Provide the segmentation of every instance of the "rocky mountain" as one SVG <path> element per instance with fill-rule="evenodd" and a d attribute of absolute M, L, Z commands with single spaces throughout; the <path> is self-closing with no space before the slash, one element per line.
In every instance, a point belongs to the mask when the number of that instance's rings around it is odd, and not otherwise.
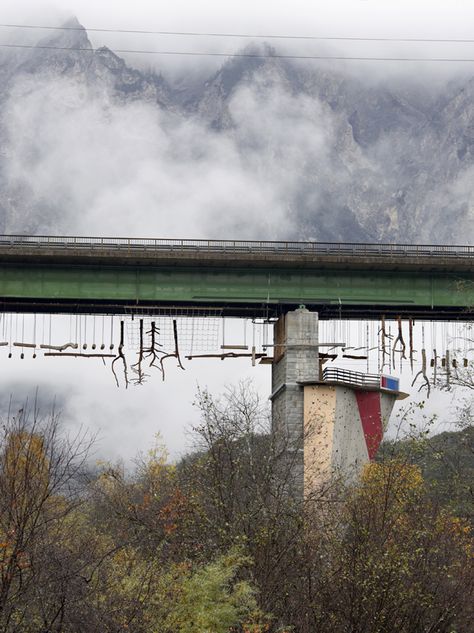
<path fill-rule="evenodd" d="M 270 239 L 274 238 L 359 241 L 473 243 L 474 233 L 474 77 L 451 82 L 436 99 L 426 86 L 389 80 L 367 81 L 340 65 L 294 61 L 275 56 L 272 47 L 252 45 L 246 53 L 264 52 L 266 57 L 238 57 L 227 60 L 218 71 L 202 82 L 191 76 L 174 85 L 158 72 L 135 69 L 106 47 L 93 51 L 87 33 L 75 20 L 70 22 L 77 30 L 57 31 L 31 49 L 5 49 L 0 55 L 0 226 L 1 232 L 93 232 Z"/>

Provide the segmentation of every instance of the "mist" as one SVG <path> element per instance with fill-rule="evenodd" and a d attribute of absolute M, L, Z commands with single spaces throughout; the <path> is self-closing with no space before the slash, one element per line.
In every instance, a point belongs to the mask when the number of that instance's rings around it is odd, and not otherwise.
<path fill-rule="evenodd" d="M 248 239 L 306 239 L 340 241 L 472 242 L 474 209 L 474 145 L 472 134 L 472 69 L 467 65 L 399 64 L 289 61 L 278 59 L 220 59 L 126 56 L 126 63 L 107 49 L 92 55 L 35 51 L 0 54 L 0 219 L 3 233 L 69 234 L 150 237 Z M 191 404 L 198 382 L 216 391 L 246 375 L 253 376 L 264 398 L 269 394 L 269 368 L 250 369 L 246 363 L 197 365 L 172 374 L 164 385 L 153 382 L 130 391 L 118 390 L 101 366 L 79 366 L 73 362 L 41 368 L 41 381 L 34 361 L 11 361 L 7 389 L 16 403 L 33 396 L 39 383 L 42 402 L 56 398 L 69 427 L 84 423 L 99 431 L 99 452 L 109 458 L 131 458 L 137 449 L 145 450 L 158 430 L 174 456 L 180 455 L 186 442 L 182 431 L 197 421 Z M 234 51 L 246 50 L 329 54 L 440 55 L 435 45 L 429 47 L 367 44 L 333 45 L 271 42 L 271 46 L 246 41 L 190 38 L 178 43 L 182 50 Z M 314 22 L 274 20 L 226 23 L 208 13 L 195 22 L 188 16 L 181 22 L 169 13 L 161 22 L 155 14 L 148 27 L 183 30 L 210 30 L 311 33 L 351 33 L 350 9 L 341 24 L 327 15 L 315 29 Z M 169 48 L 172 40 L 78 32 L 73 35 L 91 46 Z M 94 10 L 84 2 L 75 5 L 93 27 L 107 25 L 107 5 Z M 353 23 L 362 34 L 400 34 L 401 23 L 380 22 L 363 32 L 362 18 Z M 28 16 L 58 24 L 71 17 L 70 6 L 44 13 L 34 8 Z M 143 28 L 143 11 L 140 18 L 114 15 L 114 26 Z M 24 40 L 34 44 L 44 33 L 20 33 Z M 467 47 L 451 47 L 445 54 L 470 54 Z M 443 35 L 441 20 L 437 32 L 432 23 L 423 34 Z M 402 34 L 418 36 L 419 21 Z M 6 37 L 17 42 L 19 35 L 8 31 Z M 49 40 L 65 36 L 48 34 Z"/>

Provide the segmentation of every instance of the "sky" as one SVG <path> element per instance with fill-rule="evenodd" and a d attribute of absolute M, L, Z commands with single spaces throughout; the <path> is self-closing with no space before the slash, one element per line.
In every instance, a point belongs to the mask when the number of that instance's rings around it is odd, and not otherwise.
<path fill-rule="evenodd" d="M 151 0 L 124 1 L 62 0 L 3 0 L 0 10 L 1 22 L 12 23 L 59 24 L 74 14 L 86 28 L 103 28 L 137 30 L 246 33 L 262 36 L 267 34 L 309 36 L 425 38 L 457 39 L 472 38 L 472 25 L 474 21 L 474 2 L 463 0 L 454 2 L 437 0 L 334 0 L 330 2 L 316 2 L 308 0 L 296 0 L 292 2 L 261 0 L 235 0 L 194 2 L 190 0 L 178 0 L 168 4 Z M 120 35 L 98 33 L 90 35 L 94 44 L 125 47 L 160 48 L 187 51 L 234 51 L 246 44 L 247 40 L 220 38 L 182 37 L 161 35 Z M 452 44 L 359 42 L 339 43 L 336 49 L 348 55 L 390 55 L 396 53 L 419 56 L 474 56 L 474 44 Z M 142 56 L 132 56 L 136 64 L 154 64 L 169 70 L 219 64 L 219 60 Z M 326 42 L 280 41 L 278 46 L 297 54 L 316 53 L 335 49 Z M 370 65 L 369 73 L 404 72 L 405 65 L 382 65 Z M 4 37 L 17 37 L 16 33 L 3 29 Z"/>
<path fill-rule="evenodd" d="M 238 33 L 311 36 L 429 38 L 457 39 L 471 38 L 474 21 L 474 5 L 473 1 L 343 0 L 322 3 L 299 0 L 288 2 L 236 0 L 196 2 L 185 0 L 163 3 L 152 0 L 119 1 L 63 0 L 43 3 L 37 0 L 3 0 L 0 6 L 0 23 L 54 25 L 62 23 L 73 15 L 87 28 Z M 111 459 L 122 457 L 129 459 L 139 450 L 146 450 L 156 433 L 161 433 L 174 458 L 183 452 L 188 445 L 186 430 L 198 421 L 192 404 L 197 385 L 206 386 L 215 394 L 242 378 L 251 377 L 264 399 L 270 393 L 270 370 L 268 366 L 252 369 L 246 361 L 227 361 L 216 366 L 197 364 L 183 372 L 173 371 L 165 383 L 155 379 L 144 387 L 125 390 L 116 388 L 110 375 L 99 366 L 91 372 L 73 362 L 50 367 L 46 378 L 33 362 L 23 362 L 16 358 L 2 368 L 7 377 L 6 390 L 13 393 L 17 401 L 33 393 L 37 385 L 44 395 L 44 401 L 56 396 L 66 418 L 89 427 L 99 435 L 98 454 Z M 408 44 L 351 42 L 337 45 L 318 42 L 286 41 L 278 45 L 284 50 L 295 54 L 337 50 L 346 55 L 466 56 L 474 57 L 474 44 Z M 90 33 L 94 46 L 105 44 L 111 47 L 233 52 L 248 42 L 238 39 Z M 222 59 L 149 56 L 130 56 L 128 60 L 130 64 L 152 65 L 175 78 L 188 70 L 208 72 L 211 67 L 222 64 Z M 417 70 L 413 73 L 413 66 L 371 64 L 363 70 L 376 76 L 409 72 L 417 80 Z M 0 28 L 0 41 L 14 41 L 18 36 L 16 30 Z M 433 66 L 423 66 L 423 73 L 433 73 Z M 454 67 L 447 65 L 444 73 L 452 73 Z M 116 127 L 124 128 L 120 118 Z M 305 103 L 296 105 L 304 109 Z"/>

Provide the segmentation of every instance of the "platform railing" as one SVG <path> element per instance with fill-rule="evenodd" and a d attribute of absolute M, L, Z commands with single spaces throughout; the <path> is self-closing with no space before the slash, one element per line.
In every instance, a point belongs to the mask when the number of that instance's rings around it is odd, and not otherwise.
<path fill-rule="evenodd" d="M 366 256 L 383 258 L 408 256 L 421 258 L 426 257 L 474 258 L 474 246 L 469 245 L 389 244 L 320 242 L 236 240 L 181 239 L 71 236 L 55 236 L 0 235 L 0 248 L 9 250 L 22 249 L 42 249 L 51 248 L 68 251 L 77 250 L 82 252 L 88 250 L 147 251 L 184 253 L 194 251 L 206 253 L 267 254 L 350 256 Z"/>
<path fill-rule="evenodd" d="M 341 383 L 350 385 L 354 385 L 362 387 L 380 387 L 380 375 L 359 372 L 338 368 L 325 368 L 322 375 L 323 381 Z"/>

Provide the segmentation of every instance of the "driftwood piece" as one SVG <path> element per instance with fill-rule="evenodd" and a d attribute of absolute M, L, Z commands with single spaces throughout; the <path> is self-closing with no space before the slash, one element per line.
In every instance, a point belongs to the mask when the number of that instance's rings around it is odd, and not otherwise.
<path fill-rule="evenodd" d="M 401 353 L 401 358 L 406 360 L 406 345 L 403 337 L 402 320 L 400 316 L 397 318 L 398 324 L 398 331 L 397 336 L 393 342 L 392 351 L 392 359 L 393 367 L 395 370 L 395 353 Z M 397 349 L 397 343 L 401 344 L 400 345 L 400 349 Z"/>
<path fill-rule="evenodd" d="M 381 326 L 379 332 L 381 335 L 381 343 L 382 361 L 381 370 L 383 371 L 384 366 L 387 365 L 390 369 L 390 353 L 387 351 L 386 340 L 390 341 L 391 335 L 386 333 L 386 329 L 385 316 L 381 316 Z M 389 359 L 386 361 L 386 357 Z"/>
<path fill-rule="evenodd" d="M 118 353 L 113 360 L 111 365 L 111 369 L 116 381 L 117 387 L 120 386 L 119 382 L 114 366 L 117 361 L 121 360 L 123 364 L 124 377 L 125 381 L 125 386 L 127 389 L 129 384 L 128 375 L 128 369 L 126 360 L 125 356 L 123 352 L 124 342 L 124 323 L 123 319 L 120 323 L 120 341 L 118 349 Z"/>
<path fill-rule="evenodd" d="M 155 322 L 152 320 L 150 330 L 145 333 L 150 337 L 150 346 L 144 349 L 144 357 L 148 359 L 151 355 L 151 360 L 148 367 L 154 367 L 162 371 L 160 366 L 154 364 L 159 361 L 159 354 L 164 354 L 165 352 L 159 348 L 163 346 L 157 341 L 157 335 L 159 335 L 160 331 Z"/>
<path fill-rule="evenodd" d="M 422 376 L 423 381 L 418 390 L 420 392 L 423 388 L 427 388 L 427 398 L 430 394 L 431 386 L 429 380 L 427 376 L 427 368 L 426 351 L 424 348 L 421 350 L 422 360 L 422 367 L 420 371 L 416 374 L 412 382 L 412 387 L 413 387 L 418 377 Z"/>
<path fill-rule="evenodd" d="M 49 345 L 43 344 L 39 345 L 40 349 L 46 349 L 61 352 L 69 348 L 74 349 L 78 349 L 78 345 L 79 344 L 70 342 L 60 346 Z"/>
<path fill-rule="evenodd" d="M 45 352 L 43 357 L 63 357 L 86 358 L 115 358 L 115 354 L 111 354 L 89 353 L 86 354 L 69 352 L 64 353 L 58 352 Z"/>
<path fill-rule="evenodd" d="M 139 324 L 139 344 L 138 359 L 137 363 L 133 364 L 130 368 L 138 375 L 134 380 L 134 384 L 143 384 L 147 376 L 143 371 L 142 364 L 145 358 L 144 339 L 144 330 L 143 319 L 140 319 Z"/>
<path fill-rule="evenodd" d="M 331 360 L 335 360 L 336 359 L 338 355 L 337 354 L 323 353 L 319 353 L 319 359 Z"/>
<path fill-rule="evenodd" d="M 267 353 L 246 353 L 226 352 L 228 353 L 216 354 L 203 354 L 189 355 L 185 357 L 187 360 L 191 360 L 201 358 L 217 358 L 223 360 L 227 358 L 246 358 L 259 359 L 267 357 Z"/>
<path fill-rule="evenodd" d="M 177 327 L 177 323 L 176 319 L 173 319 L 173 332 L 175 348 L 173 353 L 165 354 L 160 358 L 160 364 L 162 372 L 162 379 L 165 380 L 164 361 L 168 358 L 176 358 L 179 366 L 182 370 L 186 370 L 185 369 L 182 364 L 179 351 L 178 334 Z"/>

